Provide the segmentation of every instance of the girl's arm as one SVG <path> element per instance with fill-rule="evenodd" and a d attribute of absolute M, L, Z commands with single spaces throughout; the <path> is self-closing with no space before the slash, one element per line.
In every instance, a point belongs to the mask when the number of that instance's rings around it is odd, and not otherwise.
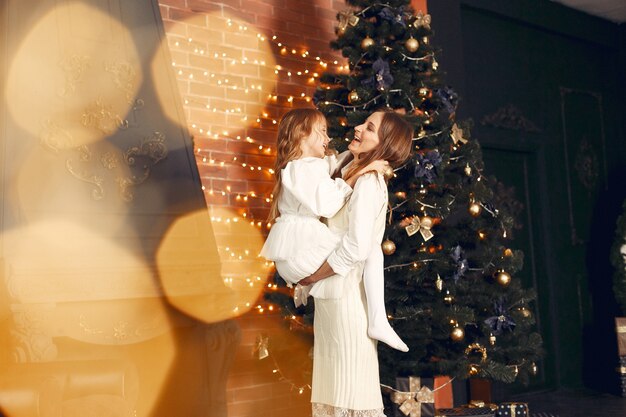
<path fill-rule="evenodd" d="M 331 254 L 326 262 L 312 275 L 298 282 L 303 285 L 308 285 L 335 274 L 345 276 L 357 263 L 366 260 L 372 249 L 375 220 L 381 212 L 387 205 L 384 180 L 376 174 L 362 176 L 357 182 L 350 202 L 349 214 L 349 227 L 338 248 Z"/>
<path fill-rule="evenodd" d="M 347 184 L 353 188 L 359 178 L 364 174 L 373 171 L 374 171 L 384 175 L 387 170 L 391 169 L 387 161 L 383 160 L 375 160 L 360 170 L 350 177 L 345 180 Z"/>
<path fill-rule="evenodd" d="M 325 217 L 331 217 L 344 206 L 347 200 L 352 193 L 352 189 L 342 178 L 332 179 L 328 171 L 328 163 L 324 160 L 320 158 L 308 158 L 290 162 L 283 170 L 281 177 L 283 187 L 287 190 L 297 199 L 299 203 L 311 210 L 316 216 Z"/>

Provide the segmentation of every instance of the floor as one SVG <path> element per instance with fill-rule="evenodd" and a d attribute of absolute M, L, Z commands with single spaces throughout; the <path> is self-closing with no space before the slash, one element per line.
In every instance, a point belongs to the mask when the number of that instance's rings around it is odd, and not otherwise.
<path fill-rule="evenodd" d="M 517 396 L 513 401 L 523 401 L 529 404 L 530 417 L 626 417 L 626 398 L 614 395 L 584 390 L 559 390 L 550 392 L 536 393 Z"/>

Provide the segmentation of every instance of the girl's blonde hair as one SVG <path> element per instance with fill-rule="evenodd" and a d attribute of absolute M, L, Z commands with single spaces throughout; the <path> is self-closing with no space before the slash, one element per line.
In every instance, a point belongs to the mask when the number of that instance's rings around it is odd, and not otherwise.
<path fill-rule="evenodd" d="M 348 178 L 375 160 L 386 160 L 392 168 L 396 168 L 406 161 L 409 157 L 411 153 L 412 141 L 414 132 L 412 126 L 399 114 L 391 110 L 377 110 L 383 113 L 381 123 L 378 129 L 379 143 L 376 148 L 366 153 L 360 155 L 358 159 L 355 159 L 352 165 L 345 174 L 343 178 Z"/>
<path fill-rule="evenodd" d="M 301 108 L 290 110 L 283 116 L 278 125 L 277 144 L 277 154 L 274 169 L 275 182 L 272 194 L 273 198 L 270 209 L 269 222 L 279 216 L 277 205 L 282 190 L 281 179 L 281 170 L 291 161 L 300 157 L 302 152 L 300 145 L 302 140 L 311 134 L 316 123 L 320 122 L 325 124 L 325 116 L 319 111 L 312 108 Z"/>

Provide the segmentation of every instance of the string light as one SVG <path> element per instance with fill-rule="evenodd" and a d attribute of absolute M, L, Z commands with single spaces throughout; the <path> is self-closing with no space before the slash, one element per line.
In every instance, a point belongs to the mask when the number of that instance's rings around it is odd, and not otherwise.
<path fill-rule="evenodd" d="M 297 384 L 291 379 L 285 376 L 280 367 L 275 357 L 272 353 L 268 346 L 266 347 L 267 351 L 267 357 L 271 360 L 273 365 L 272 369 L 272 373 L 278 376 L 278 380 L 286 384 L 290 385 L 290 390 L 298 392 L 301 396 L 307 390 L 311 389 L 311 384 Z M 260 313 L 263 313 L 263 308 L 260 306 L 256 306 Z"/>

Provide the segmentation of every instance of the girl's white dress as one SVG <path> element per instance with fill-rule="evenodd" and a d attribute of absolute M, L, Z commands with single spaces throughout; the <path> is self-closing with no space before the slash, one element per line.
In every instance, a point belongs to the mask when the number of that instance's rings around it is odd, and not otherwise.
<path fill-rule="evenodd" d="M 276 220 L 259 255 L 275 262 L 279 274 L 286 281 L 293 284 L 314 273 L 323 263 L 334 249 L 338 246 L 341 236 L 331 232 L 329 228 L 320 221 L 320 217 L 332 217 L 343 207 L 352 193 L 352 189 L 342 178 L 332 179 L 329 174 L 335 167 L 337 159 L 333 156 L 324 158 L 308 157 L 289 162 L 281 172 L 282 191 L 278 198 L 278 210 L 280 215 Z M 311 292 L 314 293 L 315 284 Z"/>
<path fill-rule="evenodd" d="M 367 306 L 362 278 L 364 261 L 383 258 L 380 244 L 384 235 L 387 200 L 387 187 L 381 175 L 365 174 L 356 182 L 352 196 L 346 206 L 327 222 L 329 229 L 335 233 L 343 236 L 340 245 L 328 258 L 329 265 L 339 274 L 317 282 L 317 290 L 323 295 L 332 294 L 332 298 L 315 298 L 314 335 L 314 355 L 312 393 L 313 417 L 384 417 L 378 367 L 377 342 L 367 336 Z M 382 264 L 379 273 L 383 273 Z"/>

